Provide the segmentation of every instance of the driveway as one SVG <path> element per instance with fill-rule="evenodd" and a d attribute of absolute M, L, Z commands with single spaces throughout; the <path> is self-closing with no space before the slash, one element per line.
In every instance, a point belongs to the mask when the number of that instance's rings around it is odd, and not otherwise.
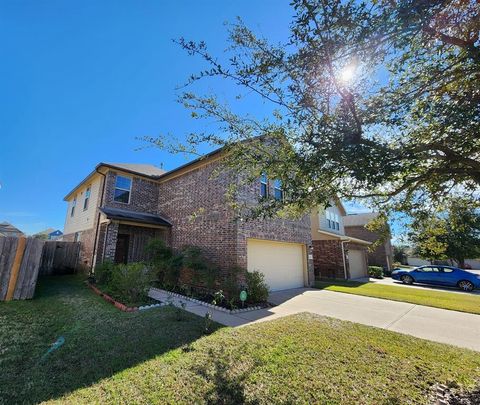
<path fill-rule="evenodd" d="M 406 303 L 323 290 L 304 288 L 300 288 L 272 293 L 269 298 L 274 307 L 236 314 L 229 314 L 200 305 L 192 302 L 188 302 L 185 309 L 200 316 L 204 317 L 207 312 L 211 312 L 213 321 L 229 326 L 235 327 L 242 326 L 252 323 L 272 320 L 278 318 L 303 312 L 308 312 L 381 328 L 425 339 L 480 351 L 480 315 L 471 314 Z M 166 297 L 151 289 L 150 296 L 165 302 Z M 174 299 L 172 304 L 177 305 L 178 299 Z"/>

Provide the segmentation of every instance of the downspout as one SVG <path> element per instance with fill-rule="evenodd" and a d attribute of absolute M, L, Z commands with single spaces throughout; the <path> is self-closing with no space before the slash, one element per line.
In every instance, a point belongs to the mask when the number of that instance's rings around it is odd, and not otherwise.
<path fill-rule="evenodd" d="M 94 268 L 97 256 L 98 241 L 98 237 L 100 222 L 101 214 L 100 210 L 98 211 L 96 228 L 94 240 L 94 248 L 92 254 L 92 259 L 90 271 L 92 273 L 94 272 Z M 103 202 L 106 183 L 106 175 L 98 171 L 98 167 L 94 170 L 103 177 L 102 192 L 101 191 L 100 203 L 98 207 L 96 208 L 99 208 L 103 206 Z"/>

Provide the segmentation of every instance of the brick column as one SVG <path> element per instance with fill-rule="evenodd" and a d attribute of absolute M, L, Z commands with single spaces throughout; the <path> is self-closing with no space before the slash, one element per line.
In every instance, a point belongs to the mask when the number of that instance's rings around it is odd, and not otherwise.
<path fill-rule="evenodd" d="M 104 260 L 112 261 L 113 262 L 115 258 L 115 255 L 117 240 L 119 226 L 118 222 L 112 221 L 107 227 L 107 234 L 105 240 L 105 255 Z"/>
<path fill-rule="evenodd" d="M 307 275 L 308 279 L 307 282 L 307 286 L 313 286 L 315 281 L 314 266 L 313 245 L 312 243 L 312 245 L 308 245 L 306 246 L 307 250 Z"/>

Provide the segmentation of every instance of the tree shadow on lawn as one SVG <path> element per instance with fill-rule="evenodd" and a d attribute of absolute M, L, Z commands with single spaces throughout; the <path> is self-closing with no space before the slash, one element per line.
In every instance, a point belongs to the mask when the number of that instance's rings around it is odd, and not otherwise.
<path fill-rule="evenodd" d="M 202 318 L 186 313 L 181 321 L 177 321 L 176 310 L 165 307 L 131 313 L 122 312 L 96 295 L 82 283 L 82 278 L 77 276 L 56 276 L 41 278 L 34 300 L 0 303 L 0 403 L 36 403 L 61 396 L 79 388 L 87 386 L 147 360 L 194 341 L 203 336 L 204 322 Z M 46 356 L 47 351 L 60 336 L 64 336 L 65 344 Z M 215 330 L 220 325 L 213 325 Z"/>

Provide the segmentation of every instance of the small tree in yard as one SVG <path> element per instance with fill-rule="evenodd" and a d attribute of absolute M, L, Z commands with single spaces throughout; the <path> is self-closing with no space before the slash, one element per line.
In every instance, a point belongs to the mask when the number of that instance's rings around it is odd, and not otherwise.
<path fill-rule="evenodd" d="M 477 258 L 480 254 L 480 215 L 478 211 L 478 205 L 472 209 L 470 201 L 459 200 L 451 201 L 446 210 L 433 217 L 426 215 L 412 226 L 411 238 L 414 243 L 416 253 L 422 257 L 431 260 L 454 259 L 460 267 L 464 267 L 465 259 L 470 258 Z"/>
<path fill-rule="evenodd" d="M 427 222 L 418 222 L 413 225 L 410 236 L 414 245 L 414 250 L 417 255 L 432 262 L 436 260 L 442 260 L 447 259 L 446 251 L 448 246 L 445 241 L 446 229 L 444 220 L 436 218 L 432 218 Z"/>
<path fill-rule="evenodd" d="M 393 258 L 394 262 L 397 262 L 402 264 L 406 264 L 407 262 L 407 256 L 406 251 L 407 247 L 403 245 L 394 245 L 393 248 Z"/>
<path fill-rule="evenodd" d="M 480 215 L 478 211 L 466 205 L 461 201 L 456 201 L 451 204 L 446 225 L 447 229 L 446 237 L 447 245 L 446 253 L 448 257 L 453 259 L 458 263 L 460 267 L 464 267 L 466 258 L 476 258 L 480 256 Z"/>

